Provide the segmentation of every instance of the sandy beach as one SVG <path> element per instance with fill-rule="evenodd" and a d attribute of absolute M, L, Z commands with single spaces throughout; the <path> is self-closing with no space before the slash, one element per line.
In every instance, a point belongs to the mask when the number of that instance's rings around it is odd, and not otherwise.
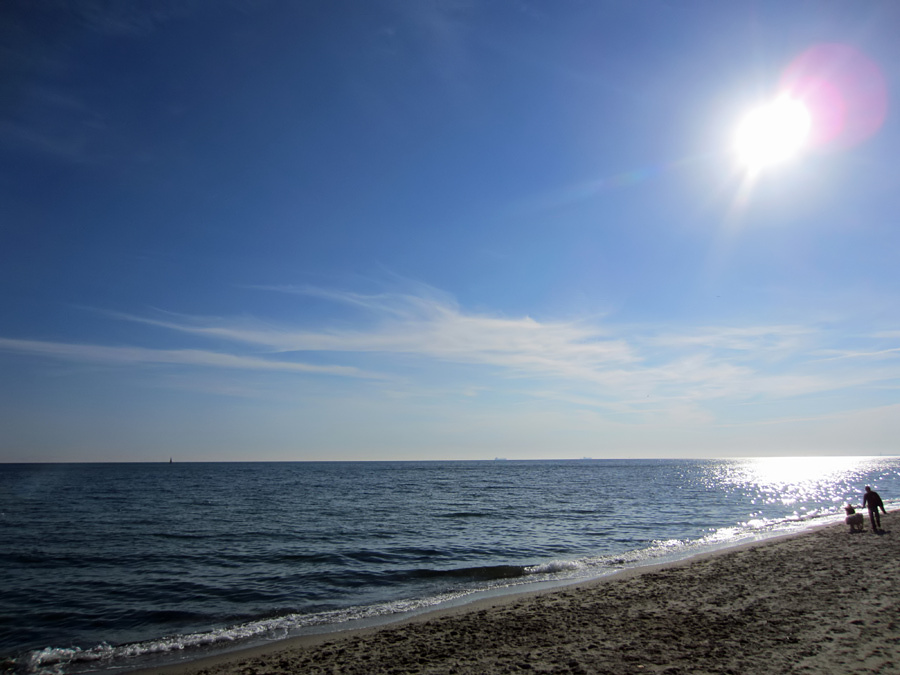
<path fill-rule="evenodd" d="M 892 529 L 896 513 L 885 516 L 882 533 L 852 533 L 843 524 L 695 558 L 688 561 L 623 573 L 614 577 L 543 592 L 487 600 L 374 629 L 285 641 L 261 648 L 165 669 L 171 675 L 208 675 L 432 673 L 480 674 L 486 673 L 707 674 L 747 675 L 900 673 L 900 538 Z"/>

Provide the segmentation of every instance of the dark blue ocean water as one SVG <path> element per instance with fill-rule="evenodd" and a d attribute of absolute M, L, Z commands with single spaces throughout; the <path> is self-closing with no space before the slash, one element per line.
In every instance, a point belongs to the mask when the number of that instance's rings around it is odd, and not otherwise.
<path fill-rule="evenodd" d="M 842 518 L 846 501 L 859 505 L 864 484 L 872 484 L 890 506 L 900 494 L 900 459 L 883 457 L 731 460 L 620 460 L 439 462 L 0 465 L 0 662 L 13 671 L 65 673 L 119 669 L 200 656 L 212 649 L 234 647 L 355 620 L 387 617 L 472 597 L 479 592 L 600 576 L 621 568 L 677 557 Z"/>

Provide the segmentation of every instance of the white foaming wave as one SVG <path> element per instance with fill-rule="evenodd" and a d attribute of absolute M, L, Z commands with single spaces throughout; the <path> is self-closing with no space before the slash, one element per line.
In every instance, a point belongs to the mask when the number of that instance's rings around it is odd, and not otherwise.
<path fill-rule="evenodd" d="M 795 514 L 781 518 L 753 518 L 734 526 L 720 527 L 699 538 L 693 539 L 678 539 L 654 540 L 645 548 L 631 550 L 623 553 L 584 560 L 586 568 L 628 568 L 651 564 L 655 561 L 681 559 L 709 550 L 719 549 L 751 541 L 756 541 L 777 535 L 798 532 L 816 524 L 843 521 L 843 514 L 827 508 Z"/>
<path fill-rule="evenodd" d="M 556 560 L 550 562 L 532 566 L 528 566 L 524 568 L 525 573 L 530 575 L 539 574 L 553 574 L 562 572 L 576 571 L 585 568 L 585 563 L 577 560 Z"/>
<path fill-rule="evenodd" d="M 78 647 L 68 648 L 51 648 L 50 647 L 28 653 L 24 658 L 24 666 L 27 673 L 39 673 L 43 675 L 55 675 L 63 672 L 63 666 L 79 658 L 84 651 Z M 99 645 L 97 650 L 107 647 L 109 645 Z"/>
<path fill-rule="evenodd" d="M 686 542 L 688 546 L 699 548 L 718 547 L 748 541 L 759 540 L 778 535 L 802 531 L 814 525 L 836 522 L 843 519 L 843 513 L 839 513 L 833 508 L 822 508 L 777 518 L 767 518 L 760 516 L 752 517 L 734 526 L 718 528 L 700 539 L 693 541 Z"/>
<path fill-rule="evenodd" d="M 767 530 L 775 532 L 788 531 L 802 528 L 817 521 L 824 522 L 843 518 L 844 514 L 835 508 L 828 508 L 824 508 L 810 510 L 800 513 L 796 513 L 779 518 L 772 518 L 756 517 L 740 523 L 736 530 L 752 532 L 762 530 Z"/>
<path fill-rule="evenodd" d="M 458 599 L 476 591 L 462 590 L 419 599 L 407 599 L 367 606 L 362 606 L 311 614 L 290 614 L 275 618 L 253 621 L 217 630 L 163 637 L 158 639 L 114 646 L 105 643 L 86 649 L 76 647 L 58 648 L 50 647 L 30 652 L 21 659 L 26 673 L 37 675 L 61 675 L 74 665 L 101 664 L 107 668 L 126 662 L 133 666 L 136 659 L 169 654 L 173 655 L 190 650 L 214 647 L 225 647 L 255 640 L 264 641 L 282 639 L 299 630 L 316 626 L 342 624 L 347 622 L 415 612 Z"/>

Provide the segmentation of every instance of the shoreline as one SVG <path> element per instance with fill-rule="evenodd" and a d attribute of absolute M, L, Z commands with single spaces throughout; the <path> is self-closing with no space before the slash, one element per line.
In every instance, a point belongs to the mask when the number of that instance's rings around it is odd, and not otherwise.
<path fill-rule="evenodd" d="M 900 556 L 900 540 L 889 531 L 895 512 L 888 512 L 880 536 L 868 531 L 852 535 L 843 523 L 820 526 L 801 532 L 703 553 L 685 559 L 623 570 L 597 579 L 550 588 L 477 599 L 458 606 L 440 608 L 385 624 L 305 635 L 171 665 L 130 671 L 136 675 L 248 675 L 254 673 L 455 673 L 514 672 L 599 673 L 766 673 L 849 674 L 900 667 L 900 589 L 895 589 L 893 571 Z"/>

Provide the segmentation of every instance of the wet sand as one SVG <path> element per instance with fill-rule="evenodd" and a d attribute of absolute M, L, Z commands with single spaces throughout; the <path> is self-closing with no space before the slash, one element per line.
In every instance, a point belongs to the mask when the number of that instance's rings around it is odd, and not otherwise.
<path fill-rule="evenodd" d="M 493 673 L 556 673 L 701 675 L 714 674 L 754 675 L 900 673 L 900 521 L 896 512 L 883 517 L 883 533 L 851 533 L 846 525 L 823 527 L 801 534 L 549 591 L 491 599 L 374 629 L 296 639 L 203 661 L 154 671 L 180 675 L 252 675 L 341 673 L 367 675 L 386 673 L 478 674 Z"/>

